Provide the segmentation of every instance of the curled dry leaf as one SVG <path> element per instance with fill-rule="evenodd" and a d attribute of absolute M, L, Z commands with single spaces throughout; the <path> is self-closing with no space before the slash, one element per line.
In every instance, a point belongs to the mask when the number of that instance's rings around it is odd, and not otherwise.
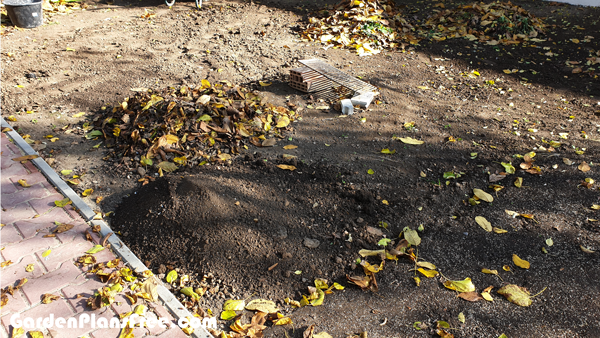
<path fill-rule="evenodd" d="M 61 299 L 59 298 L 61 297 L 56 295 L 50 294 L 43 294 L 42 296 L 42 300 L 41 300 L 43 304 L 48 304 L 55 300 Z"/>
<path fill-rule="evenodd" d="M 586 253 L 591 254 L 595 252 L 595 251 L 585 247 L 582 245 L 580 245 L 581 250 Z"/>
<path fill-rule="evenodd" d="M 515 180 L 514 184 L 517 188 L 521 188 L 522 187 L 523 179 L 524 178 L 518 177 Z"/>
<path fill-rule="evenodd" d="M 490 294 L 490 292 L 493 288 L 493 286 L 490 286 L 483 290 L 483 292 L 481 294 L 482 297 L 487 301 L 493 302 L 494 300 Z"/>
<path fill-rule="evenodd" d="M 37 155 L 24 155 L 26 156 L 22 156 L 14 158 L 11 160 L 18 162 L 30 160 L 40 157 Z"/>
<path fill-rule="evenodd" d="M 57 227 L 51 232 L 56 233 L 62 233 L 71 230 L 74 226 L 75 225 L 71 224 L 59 223 Z"/>

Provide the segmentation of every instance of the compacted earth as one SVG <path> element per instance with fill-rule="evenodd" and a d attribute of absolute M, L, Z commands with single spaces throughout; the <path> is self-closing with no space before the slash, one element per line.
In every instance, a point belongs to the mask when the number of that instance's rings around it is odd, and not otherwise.
<path fill-rule="evenodd" d="M 168 285 L 190 309 L 204 315 L 220 315 L 225 300 L 262 298 L 274 301 L 294 325 L 266 326 L 264 337 L 301 337 L 310 325 L 335 337 L 414 337 L 450 334 L 459 337 L 600 337 L 600 179 L 598 166 L 600 138 L 600 22 L 600 9 L 537 1 L 514 2 L 549 25 L 537 41 L 517 44 L 489 44 L 462 38 L 430 39 L 401 43 L 376 55 L 358 56 L 355 50 L 329 47 L 300 38 L 313 13 L 333 2 L 285 1 L 206 2 L 200 11 L 190 2 L 178 2 L 170 9 L 160 2 L 87 2 L 87 9 L 47 17 L 45 26 L 31 30 L 2 27 L 2 114 L 46 159 L 86 199 L 151 270 L 164 280 L 171 270 L 190 277 L 186 285 L 204 294 L 196 304 L 180 292 L 180 281 Z M 263 103 L 295 109 L 299 117 L 272 136 L 276 143 L 268 148 L 242 138 L 231 150 L 226 139 L 202 150 L 207 161 L 182 162 L 171 173 L 145 161 L 142 152 L 124 154 L 101 134 L 90 134 L 90 125 L 105 128 L 107 112 L 141 91 L 200 87 L 203 79 L 212 84 L 230 82 L 258 95 Z M 318 58 L 377 87 L 379 94 L 368 109 L 357 108 L 354 115 L 345 116 L 331 103 L 292 89 L 287 84 L 289 70 L 301 66 L 298 60 Z M 322 305 L 294 308 L 283 299 L 300 301 L 318 277 L 345 287 L 325 295 Z M 442 8 L 453 8 L 460 4 L 407 1 L 400 6 L 404 16 L 417 26 Z M 469 277 L 478 293 L 491 286 L 490 300 L 466 301 L 444 286 L 444 281 L 462 281 Z M 365 250 L 384 250 L 398 255 L 374 274 L 377 284 L 361 288 L 349 279 L 366 278 L 365 262 L 379 266 L 383 255 L 363 257 Z M 525 288 L 534 296 L 530 306 L 518 306 L 496 292 L 502 287 L 513 284 Z M 413 229 L 420 239 L 403 254 L 394 250 Z M 415 270 L 422 266 L 440 273 L 432 279 Z M 228 332 L 232 320 L 219 320 L 219 328 Z M 237 311 L 248 324 L 254 311 Z M 163 160 L 171 163 L 179 153 L 167 153 Z"/>

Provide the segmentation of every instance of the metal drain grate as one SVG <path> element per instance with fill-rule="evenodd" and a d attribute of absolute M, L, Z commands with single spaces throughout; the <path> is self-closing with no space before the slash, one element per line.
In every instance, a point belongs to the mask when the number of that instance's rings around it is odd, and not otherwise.
<path fill-rule="evenodd" d="M 360 80 L 331 66 L 319 59 L 310 59 L 308 60 L 299 60 L 300 63 L 313 70 L 335 83 L 332 87 L 336 87 L 341 86 L 352 92 L 353 95 L 365 92 L 373 92 L 377 90 L 376 87 Z"/>

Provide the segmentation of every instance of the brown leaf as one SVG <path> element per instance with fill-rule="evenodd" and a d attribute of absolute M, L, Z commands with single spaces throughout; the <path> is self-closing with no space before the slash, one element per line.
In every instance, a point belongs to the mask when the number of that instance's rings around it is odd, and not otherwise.
<path fill-rule="evenodd" d="M 483 299 L 478 292 L 473 291 L 471 292 L 463 292 L 459 294 L 458 293 L 458 297 L 471 302 L 475 302 Z"/>
<path fill-rule="evenodd" d="M 14 161 L 20 162 L 23 161 L 31 160 L 40 157 L 37 155 L 26 155 L 24 156 L 18 157 L 11 159 Z"/>
<path fill-rule="evenodd" d="M 364 291 L 369 290 L 371 282 L 369 276 L 352 276 L 346 275 L 346 276 L 350 283 L 352 283 L 358 286 Z"/>
<path fill-rule="evenodd" d="M 520 164 L 520 168 L 526 170 L 531 168 L 532 167 L 532 163 L 530 162 L 524 162 Z"/>
<path fill-rule="evenodd" d="M 262 142 L 262 147 L 271 147 L 275 145 L 276 143 L 276 139 L 272 138 L 271 139 L 267 139 Z"/>
<path fill-rule="evenodd" d="M 314 334 L 315 326 L 314 324 L 313 324 L 305 330 L 303 334 L 303 338 L 312 338 Z"/>
<path fill-rule="evenodd" d="M 590 166 L 585 162 L 582 162 L 578 167 L 579 170 L 583 172 L 587 172 L 587 171 L 591 170 Z"/>
<path fill-rule="evenodd" d="M 380 237 L 383 236 L 383 232 L 380 229 L 369 226 L 366 227 L 367 232 L 368 232 L 373 235 Z"/>
<path fill-rule="evenodd" d="M 490 174 L 489 177 L 489 182 L 491 183 L 499 181 L 507 177 L 507 175 L 502 175 Z"/>
<path fill-rule="evenodd" d="M 71 230 L 74 226 L 73 224 L 69 224 L 61 223 L 51 232 L 56 233 L 62 233 Z"/>

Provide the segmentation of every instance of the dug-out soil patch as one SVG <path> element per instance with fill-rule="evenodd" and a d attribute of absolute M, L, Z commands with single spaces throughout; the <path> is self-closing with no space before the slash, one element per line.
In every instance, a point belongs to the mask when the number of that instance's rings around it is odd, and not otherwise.
<path fill-rule="evenodd" d="M 551 203 L 556 197 L 551 194 L 542 195 L 535 189 L 512 189 L 489 205 L 483 204 L 473 207 L 464 203 L 471 190 L 487 179 L 487 174 L 474 170 L 442 190 L 425 180 L 403 177 L 390 168 L 390 174 L 371 182 L 361 173 L 340 166 L 280 160 L 257 153 L 235 160 L 231 166 L 210 166 L 187 172 L 175 172 L 141 187 L 120 205 L 112 223 L 113 230 L 121 232 L 123 240 L 160 277 L 172 269 L 191 276 L 188 286 L 208 288 L 199 305 L 204 310 L 211 309 L 218 316 L 225 299 L 267 298 L 275 301 L 294 322 L 296 327 L 271 327 L 265 331 L 265 337 L 302 336 L 303 329 L 313 324 L 337 338 L 366 330 L 370 337 L 418 337 L 427 332 L 433 335 L 437 320 L 449 321 L 458 337 L 498 337 L 502 332 L 510 336 L 587 337 L 599 334 L 597 295 L 600 272 L 597 254 L 585 254 L 578 248 L 583 238 L 597 238 L 597 231 L 592 223 L 582 222 L 583 205 L 589 205 L 597 197 L 588 190 L 572 190 L 573 210 L 565 210 Z M 414 229 L 421 223 L 425 226 L 418 249 L 419 260 L 432 262 L 443 275 L 455 281 L 470 277 L 479 292 L 492 285 L 494 301 L 466 302 L 442 286 L 443 279 L 421 277 L 421 286 L 414 285 L 414 263 L 407 259 L 386 262 L 384 270 L 378 274 L 379 293 L 365 292 L 347 282 L 346 275 L 363 275 L 362 268 L 355 263 L 360 249 L 379 249 L 377 243 L 384 235 L 396 241 L 405 225 Z M 293 309 L 282 301 L 287 297 L 298 300 L 315 278 L 323 278 L 343 284 L 347 289 L 326 296 L 323 306 Z M 529 307 L 518 307 L 495 292 L 505 284 L 516 284 L 536 293 L 546 288 Z M 539 187 L 546 183 L 549 191 L 566 191 L 570 184 L 558 174 L 538 178 Z M 486 233 L 472 219 L 483 214 L 496 226 L 508 230 L 505 234 Z M 538 223 L 530 219 L 508 217 L 504 209 L 533 210 Z M 530 270 L 521 269 L 511 264 L 512 253 L 531 262 Z M 500 277 L 481 273 L 482 268 L 499 270 Z M 278 163 L 297 166 L 295 171 L 281 170 Z M 418 321 L 428 326 L 419 332 L 411 325 Z M 308 248 L 306 238 L 319 241 L 318 247 Z M 467 317 L 465 325 L 456 319 L 461 312 Z M 539 159 L 540 165 L 552 163 L 551 157 Z M 370 257 L 370 264 L 379 264 L 379 257 Z M 555 245 L 548 247 L 544 242 L 552 237 Z M 510 265 L 512 272 L 502 271 L 502 265 Z M 567 175 L 576 176 L 576 168 L 570 168 Z M 383 220 L 389 225 L 387 230 L 379 226 Z M 179 295 L 185 305 L 187 297 Z M 549 251 L 542 254 L 543 245 Z M 222 320 L 223 329 L 229 324 Z"/>

